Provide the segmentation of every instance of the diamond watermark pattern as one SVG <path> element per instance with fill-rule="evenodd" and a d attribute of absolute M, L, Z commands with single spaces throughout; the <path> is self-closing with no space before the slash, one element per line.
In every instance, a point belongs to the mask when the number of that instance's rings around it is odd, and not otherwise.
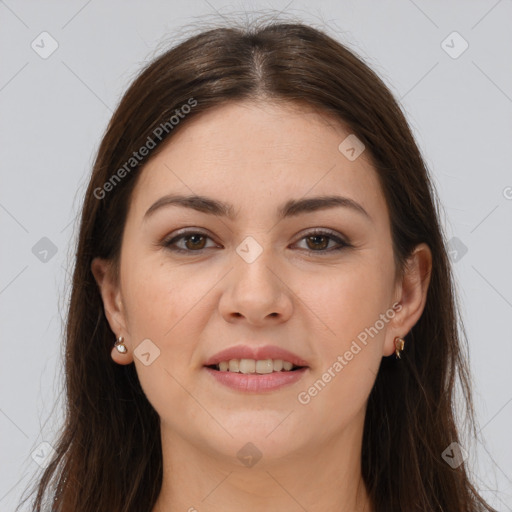
<path fill-rule="evenodd" d="M 467 459 L 468 455 L 466 451 L 456 442 L 452 442 L 442 453 L 442 458 L 454 469 L 458 467 Z"/>
<path fill-rule="evenodd" d="M 47 32 L 43 31 L 33 40 L 31 44 L 31 48 L 43 59 L 47 59 L 58 49 L 59 45 L 57 41 Z"/>
<path fill-rule="evenodd" d="M 134 355 L 146 366 L 151 365 L 160 355 L 160 348 L 149 339 L 145 339 L 140 343 L 134 351 Z"/>
<path fill-rule="evenodd" d="M 254 466 L 262 457 L 261 451 L 252 443 L 248 442 L 237 452 L 237 458 L 246 466 L 250 468 Z"/>
<path fill-rule="evenodd" d="M 263 251 L 262 247 L 252 236 L 248 236 L 237 247 L 236 251 L 242 259 L 248 263 L 252 263 L 260 256 Z"/>
<path fill-rule="evenodd" d="M 362 154 L 365 149 L 365 146 L 361 140 L 354 134 L 351 134 L 343 140 L 338 147 L 339 151 L 349 160 L 354 161 Z"/>
<path fill-rule="evenodd" d="M 448 251 L 450 259 L 455 263 L 456 263 L 462 259 L 468 251 L 468 247 L 457 237 L 452 237 L 448 243 Z"/>
<path fill-rule="evenodd" d="M 56 452 L 52 446 L 47 442 L 42 442 L 31 454 L 32 459 L 41 467 L 44 469 L 48 466 L 54 456 Z"/>
<path fill-rule="evenodd" d="M 464 39 L 460 33 L 453 31 L 441 42 L 441 47 L 452 59 L 456 59 L 460 57 L 469 47 L 469 43 Z"/>
<path fill-rule="evenodd" d="M 46 263 L 57 253 L 57 247 L 48 237 L 42 237 L 32 248 L 32 252 L 41 262 Z"/>

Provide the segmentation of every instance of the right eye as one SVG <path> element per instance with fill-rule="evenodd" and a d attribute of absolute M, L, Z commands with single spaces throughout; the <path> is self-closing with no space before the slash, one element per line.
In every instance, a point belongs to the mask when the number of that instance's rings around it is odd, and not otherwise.
<path fill-rule="evenodd" d="M 207 239 L 212 239 L 204 232 L 188 230 L 190 231 L 183 232 L 169 239 L 162 242 L 162 245 L 171 251 L 185 253 L 198 252 L 211 247 L 206 247 L 206 243 Z M 183 247 L 178 247 L 176 243 L 183 241 Z"/>

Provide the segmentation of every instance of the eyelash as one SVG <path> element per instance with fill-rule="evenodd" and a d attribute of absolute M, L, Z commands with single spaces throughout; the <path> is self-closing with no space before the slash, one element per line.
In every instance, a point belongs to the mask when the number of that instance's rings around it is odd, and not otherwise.
<path fill-rule="evenodd" d="M 339 237 L 333 231 L 322 229 L 316 229 L 307 233 L 298 240 L 301 241 L 309 237 L 320 236 L 326 237 L 334 241 L 339 244 L 339 247 L 318 250 L 306 249 L 301 249 L 312 253 L 323 254 L 340 251 L 345 248 L 352 247 L 352 245 Z M 196 253 L 200 254 L 205 250 L 210 248 L 204 248 L 196 250 L 185 249 L 174 247 L 172 246 L 178 241 L 194 235 L 200 235 L 212 239 L 208 234 L 201 231 L 193 230 L 188 230 L 180 233 L 172 238 L 163 240 L 161 245 L 170 250 L 176 253 Z"/>

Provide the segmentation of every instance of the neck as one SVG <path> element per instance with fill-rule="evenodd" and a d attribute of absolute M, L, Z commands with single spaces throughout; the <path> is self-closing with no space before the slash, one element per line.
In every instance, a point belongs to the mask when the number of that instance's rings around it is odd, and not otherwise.
<path fill-rule="evenodd" d="M 173 512 L 177 511 L 200 512 L 234 512 L 242 509 L 252 512 L 266 512 L 271 509 L 286 512 L 305 510 L 309 512 L 331 511 L 344 512 L 372 512 L 373 508 L 362 479 L 360 462 L 361 456 L 362 429 L 353 428 L 351 433 L 348 428 L 334 439 L 325 441 L 308 449 L 302 449 L 284 458 L 274 459 L 264 456 L 251 467 L 245 467 L 236 460 L 224 454 L 188 444 L 185 440 L 162 428 L 163 459 L 164 463 L 162 488 L 153 512 Z"/>

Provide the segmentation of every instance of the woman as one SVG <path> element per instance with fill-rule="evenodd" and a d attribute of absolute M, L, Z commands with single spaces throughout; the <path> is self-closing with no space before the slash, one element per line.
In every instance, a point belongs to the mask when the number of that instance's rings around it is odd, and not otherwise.
<path fill-rule="evenodd" d="M 459 380 L 468 411 L 472 412 L 469 378 L 457 326 L 458 319 L 452 277 L 438 217 L 433 185 L 402 111 L 381 80 L 349 50 L 320 31 L 300 24 L 272 23 L 253 30 L 219 28 L 192 37 L 153 61 L 130 86 L 111 120 L 97 156 L 84 202 L 68 318 L 66 343 L 67 419 L 54 458 L 42 477 L 33 510 L 41 510 L 47 500 L 54 511 L 77 512 L 331 510 L 347 512 L 492 511 L 469 481 L 453 412 L 455 384 Z"/>

